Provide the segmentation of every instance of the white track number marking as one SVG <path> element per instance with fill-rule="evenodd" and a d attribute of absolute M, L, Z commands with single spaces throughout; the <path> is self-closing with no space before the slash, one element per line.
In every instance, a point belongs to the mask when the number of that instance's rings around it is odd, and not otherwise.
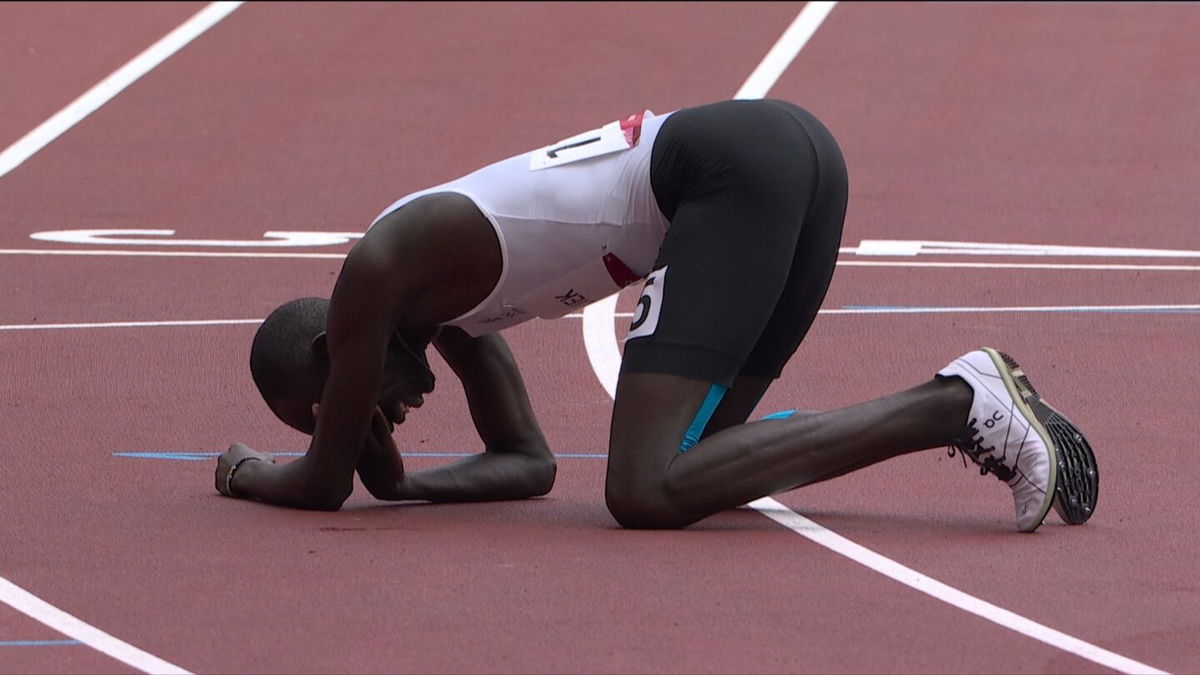
<path fill-rule="evenodd" d="M 35 240 L 75 244 L 104 245 L 147 246 L 230 247 L 306 247 L 341 245 L 362 237 L 363 233 L 347 232 L 319 232 L 277 231 L 265 232 L 262 240 L 222 240 L 174 239 L 175 230 L 129 229 L 83 229 L 37 232 L 29 235 Z"/>
<path fill-rule="evenodd" d="M 626 150 L 636 146 L 640 138 L 641 126 L 646 111 L 607 124 L 602 127 L 579 134 L 534 151 L 530 155 L 530 171 L 536 171 Z"/>

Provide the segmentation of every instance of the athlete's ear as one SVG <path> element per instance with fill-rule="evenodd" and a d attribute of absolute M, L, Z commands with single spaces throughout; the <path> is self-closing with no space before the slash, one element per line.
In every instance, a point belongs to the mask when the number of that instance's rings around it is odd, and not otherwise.
<path fill-rule="evenodd" d="M 323 331 L 313 338 L 310 344 L 310 349 L 315 356 L 323 360 L 328 360 L 327 333 Z"/>

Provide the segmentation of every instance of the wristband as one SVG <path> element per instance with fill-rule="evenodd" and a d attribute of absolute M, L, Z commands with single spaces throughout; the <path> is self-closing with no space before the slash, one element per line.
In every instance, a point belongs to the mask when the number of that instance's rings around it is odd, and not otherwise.
<path fill-rule="evenodd" d="M 261 458 L 250 456 L 241 459 L 232 466 L 228 474 L 225 482 L 226 488 L 226 493 L 231 497 L 235 497 L 235 496 L 232 490 L 232 482 L 234 475 L 243 464 L 250 460 L 261 461 Z"/>

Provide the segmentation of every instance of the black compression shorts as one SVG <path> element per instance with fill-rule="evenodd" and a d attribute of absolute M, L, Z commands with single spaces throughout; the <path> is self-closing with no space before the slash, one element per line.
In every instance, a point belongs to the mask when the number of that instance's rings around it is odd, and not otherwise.
<path fill-rule="evenodd" d="M 662 125 L 651 152 L 651 183 L 658 205 L 671 223 L 635 313 L 625 347 L 622 371 L 674 374 L 730 386 L 737 375 L 776 378 L 811 326 L 828 288 L 838 252 L 847 200 L 848 180 L 842 153 L 829 131 L 810 113 L 791 103 L 773 100 L 721 102 L 677 111 Z"/>

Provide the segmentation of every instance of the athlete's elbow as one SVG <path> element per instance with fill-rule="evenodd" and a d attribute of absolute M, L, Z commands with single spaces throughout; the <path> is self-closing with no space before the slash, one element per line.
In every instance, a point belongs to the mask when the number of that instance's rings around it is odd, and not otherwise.
<path fill-rule="evenodd" d="M 528 470 L 527 479 L 527 491 L 530 498 L 544 496 L 550 492 L 556 479 L 557 466 L 553 455 L 545 458 L 540 458 L 533 463 Z"/>

